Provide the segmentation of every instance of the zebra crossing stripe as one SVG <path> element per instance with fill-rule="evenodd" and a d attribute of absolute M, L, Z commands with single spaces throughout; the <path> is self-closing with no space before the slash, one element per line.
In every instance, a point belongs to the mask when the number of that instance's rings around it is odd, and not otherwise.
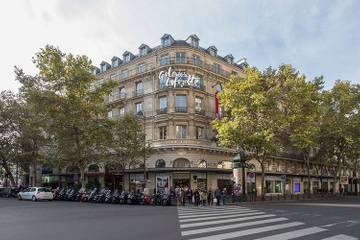
<path fill-rule="evenodd" d="M 239 228 L 244 227 L 257 225 L 264 224 L 273 223 L 287 220 L 289 219 L 285 218 L 281 217 L 282 218 L 275 218 L 257 221 L 242 223 L 228 225 L 215 227 L 211 227 L 193 230 L 183 231 L 181 233 L 182 236 L 184 236 L 196 234 L 205 233 L 217 231 L 226 230 L 235 228 Z"/>
<path fill-rule="evenodd" d="M 249 208 L 228 208 L 224 209 L 194 209 L 185 211 L 181 210 L 178 209 L 178 213 L 195 213 L 208 212 L 212 212 L 229 211 L 234 211 L 239 210 L 237 211 L 245 210 L 249 210 Z"/>
<path fill-rule="evenodd" d="M 209 210 L 216 210 L 233 209 L 245 209 L 245 207 L 237 206 L 231 207 L 232 206 L 228 207 L 185 207 L 187 208 L 178 207 L 178 210 L 181 211 L 192 211 L 196 210 L 194 211 Z"/>
<path fill-rule="evenodd" d="M 218 234 L 210 236 L 203 237 L 191 239 L 192 240 L 221 240 L 233 238 L 250 235 L 253 234 L 265 232 L 282 229 L 299 226 L 305 224 L 301 222 L 290 222 L 290 223 L 274 225 L 270 226 L 256 228 L 245 230 L 232 232 L 230 233 Z"/>
<path fill-rule="evenodd" d="M 229 213 L 240 212 L 238 213 L 252 211 L 257 211 L 255 210 L 248 209 L 246 210 L 232 210 L 216 211 L 199 212 L 183 213 L 178 213 L 179 216 L 187 216 L 203 214 L 212 214 L 219 213 L 223 214 L 224 212 L 224 214 Z"/>
<path fill-rule="evenodd" d="M 255 239 L 258 240 L 287 240 L 291 239 L 305 236 L 321 232 L 326 231 L 327 231 L 327 229 L 316 227 L 311 227 L 307 228 L 294 231 L 278 234 L 262 238 Z"/>
<path fill-rule="evenodd" d="M 227 223 L 231 223 L 243 221 L 258 219 L 272 217 L 276 216 L 272 214 L 267 214 L 265 215 L 254 216 L 246 217 L 234 218 L 222 220 L 209 221 L 193 223 L 185 224 L 180 225 L 180 228 L 187 228 L 203 226 L 219 224 Z M 217 217 L 216 219 L 218 219 Z"/>
<path fill-rule="evenodd" d="M 180 219 L 179 221 L 180 223 L 189 222 L 204 221 L 218 219 L 224 219 L 238 217 L 248 216 L 261 215 L 266 213 L 264 212 L 255 212 L 253 213 L 238 213 L 230 214 L 222 216 L 216 216 L 204 217 L 189 219 Z M 269 214 L 269 215 L 274 216 L 276 215 L 273 215 Z"/>
<path fill-rule="evenodd" d="M 341 234 L 338 235 L 322 239 L 323 240 L 358 240 L 358 238 L 352 237 L 347 235 Z"/>
<path fill-rule="evenodd" d="M 240 213 L 238 214 L 243 213 L 253 213 L 258 212 L 255 210 L 245 210 L 247 211 L 243 211 L 239 212 L 241 211 L 229 212 L 222 212 L 214 213 L 202 214 L 190 215 L 178 216 L 179 219 L 191 218 L 198 217 L 215 216 L 221 216 L 233 214 Z"/>

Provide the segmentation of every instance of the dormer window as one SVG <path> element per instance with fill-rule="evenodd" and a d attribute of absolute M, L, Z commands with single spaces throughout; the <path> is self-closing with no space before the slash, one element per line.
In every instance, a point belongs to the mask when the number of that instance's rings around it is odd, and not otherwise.
<path fill-rule="evenodd" d="M 161 38 L 162 47 L 167 47 L 171 45 L 174 41 L 174 40 L 171 35 L 167 34 L 164 34 Z"/>
<path fill-rule="evenodd" d="M 212 56 L 216 57 L 217 55 L 217 48 L 214 46 L 210 46 L 207 50 L 211 56 Z"/>
<path fill-rule="evenodd" d="M 134 56 L 131 52 L 127 51 L 125 51 L 123 55 L 124 63 L 129 63 L 134 57 Z"/>
<path fill-rule="evenodd" d="M 108 63 L 104 61 L 100 64 L 101 72 L 104 72 L 111 68 L 111 65 Z"/>
<path fill-rule="evenodd" d="M 189 36 L 186 40 L 186 42 L 190 45 L 195 48 L 198 48 L 199 46 L 199 39 L 197 35 L 195 34 L 193 34 Z"/>
<path fill-rule="evenodd" d="M 124 60 L 125 62 L 126 63 L 130 62 L 130 54 L 128 54 L 126 55 L 125 56 Z"/>
<path fill-rule="evenodd" d="M 148 48 L 144 47 L 140 49 L 140 56 L 145 56 L 147 53 L 147 49 Z"/>
<path fill-rule="evenodd" d="M 228 63 L 233 64 L 234 57 L 230 54 L 228 56 L 227 54 L 224 58 Z"/>
<path fill-rule="evenodd" d="M 191 45 L 196 48 L 198 48 L 199 44 L 199 41 L 198 40 L 193 38 L 192 40 L 191 38 Z"/>
<path fill-rule="evenodd" d="M 93 75 L 95 75 L 99 73 L 100 71 L 100 69 L 96 67 L 93 67 L 92 71 Z"/>
<path fill-rule="evenodd" d="M 164 45 L 163 43 L 164 47 L 170 46 L 171 42 L 169 37 L 168 37 L 164 39 Z"/>
<path fill-rule="evenodd" d="M 115 68 L 113 67 L 118 67 L 121 63 L 121 59 L 115 56 L 111 59 L 112 67 Z"/>

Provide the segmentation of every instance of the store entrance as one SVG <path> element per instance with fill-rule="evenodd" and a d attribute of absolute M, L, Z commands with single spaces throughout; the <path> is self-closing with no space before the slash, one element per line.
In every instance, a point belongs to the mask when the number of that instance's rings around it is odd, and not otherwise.
<path fill-rule="evenodd" d="M 173 185 L 175 189 L 178 186 L 182 188 L 189 187 L 190 187 L 190 179 L 174 179 L 173 181 Z"/>

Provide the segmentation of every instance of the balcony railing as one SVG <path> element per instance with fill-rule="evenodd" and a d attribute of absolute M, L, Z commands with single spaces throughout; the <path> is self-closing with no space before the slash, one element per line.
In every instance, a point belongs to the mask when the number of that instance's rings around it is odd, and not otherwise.
<path fill-rule="evenodd" d="M 186 113 L 187 111 L 187 107 L 175 107 L 175 112 Z"/>
<path fill-rule="evenodd" d="M 118 94 L 114 94 L 106 97 L 105 100 L 106 103 L 110 103 L 115 102 L 120 100 L 124 100 L 126 98 L 126 94 L 124 93 L 120 93 Z"/>
<path fill-rule="evenodd" d="M 207 140 L 203 139 L 167 139 L 163 140 L 153 140 L 153 144 L 155 147 L 159 146 L 170 145 L 174 145 L 178 144 L 180 145 L 184 144 L 189 145 L 198 145 L 213 146 L 214 144 Z"/>
<path fill-rule="evenodd" d="M 160 89 L 176 88 L 189 88 L 198 90 L 205 91 L 205 87 L 202 83 L 200 86 L 192 86 L 187 85 L 179 86 L 181 85 L 172 86 L 174 85 L 170 86 L 166 86 L 165 84 L 160 84 Z"/>
<path fill-rule="evenodd" d="M 171 57 L 173 58 L 168 57 L 170 58 L 160 59 L 159 64 L 159 66 L 163 66 L 175 64 L 184 64 L 193 65 L 204 68 L 210 71 L 223 76 L 225 77 L 229 77 L 230 76 L 230 72 L 228 72 L 220 68 L 215 68 L 213 64 L 209 64 L 202 61 L 198 59 L 194 58 L 181 58 Z"/>
<path fill-rule="evenodd" d="M 143 93 L 143 89 L 136 89 L 134 93 L 134 96 L 139 96 L 143 95 L 144 91 Z"/>
<path fill-rule="evenodd" d="M 167 108 L 161 108 L 157 110 L 157 114 L 163 114 L 167 113 Z"/>

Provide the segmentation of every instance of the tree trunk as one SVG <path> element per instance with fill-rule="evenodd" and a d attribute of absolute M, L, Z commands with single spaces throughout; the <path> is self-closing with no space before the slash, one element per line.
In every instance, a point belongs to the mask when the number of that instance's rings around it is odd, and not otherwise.
<path fill-rule="evenodd" d="M 261 199 L 264 200 L 265 200 L 265 168 L 263 164 L 261 164 Z"/>
<path fill-rule="evenodd" d="M 80 179 L 81 187 L 84 188 L 85 188 L 85 169 L 82 167 L 80 167 Z"/>

